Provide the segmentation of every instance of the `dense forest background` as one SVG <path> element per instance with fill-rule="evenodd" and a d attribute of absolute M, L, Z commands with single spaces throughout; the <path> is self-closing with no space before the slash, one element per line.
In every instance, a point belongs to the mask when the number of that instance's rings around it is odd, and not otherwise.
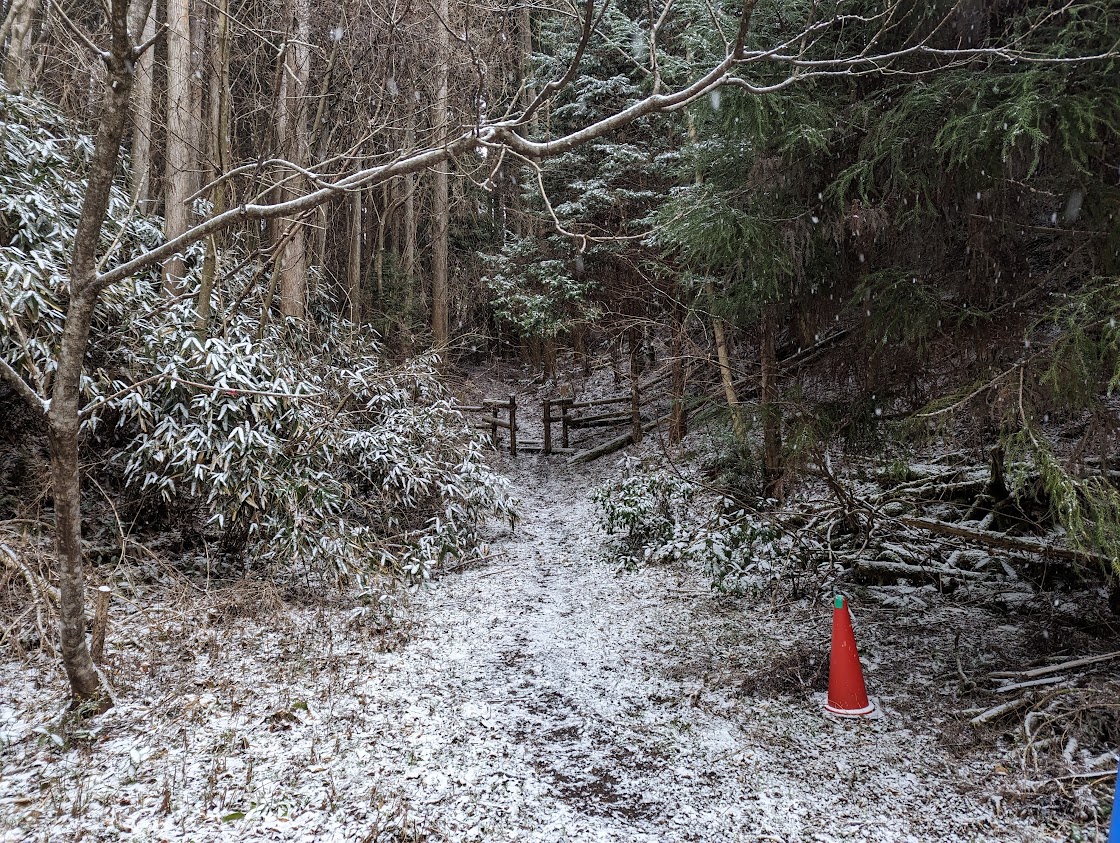
<path fill-rule="evenodd" d="M 799 758 L 803 801 L 825 813 L 816 783 L 880 776 L 867 816 L 896 830 L 941 828 L 941 797 L 952 787 L 951 839 L 1003 839 L 1041 827 L 1086 841 L 1101 828 L 1120 729 L 1116 667 L 1120 574 L 1120 7 L 1111 0 L 697 0 L 516 3 L 494 0 L 0 0 L 0 676 L 0 751 L 0 834 L 45 815 L 74 833 L 136 783 L 150 831 L 206 814 L 220 829 L 249 815 L 288 819 L 251 780 L 303 781 L 280 762 L 320 771 L 338 754 L 339 804 L 395 822 L 392 840 L 431 839 L 364 789 L 368 750 L 403 789 L 448 785 L 442 763 L 468 745 L 540 759 L 521 778 L 546 783 L 525 809 L 543 827 L 559 810 L 540 795 L 551 788 L 596 821 L 655 822 L 647 801 L 671 804 L 684 787 L 666 747 L 696 726 L 682 765 L 725 776 L 719 798 L 741 811 L 748 775 L 725 734 L 769 735 L 775 778 Z M 855 593 L 872 620 L 860 628 L 894 723 L 825 733 L 774 699 L 823 691 L 820 626 L 837 592 Z M 619 463 L 496 453 L 498 405 L 520 399 L 524 446 L 554 402 L 591 399 L 591 423 L 627 430 L 607 451 L 635 445 Z M 441 812 L 474 834 L 494 792 L 473 791 L 484 763 L 468 755 Z M 415 629 L 406 615 L 413 585 L 468 571 L 427 605 L 430 645 L 393 655 Z M 293 803 L 338 824 L 334 780 L 293 786 Z M 70 751 L 104 766 L 103 805 L 82 772 L 48 779 Z M 31 723 L 46 707 L 44 686 L 72 705 L 58 728 Z M 370 720 L 384 706 L 394 724 L 438 735 L 428 747 Z M 317 717 L 337 702 L 371 746 Z M 456 657 L 465 653 L 492 673 L 465 691 Z M 729 840 L 730 808 L 690 838 Z M 815 749 L 838 734 L 857 736 L 834 764 Z M 240 740 L 227 725 L 242 708 L 256 720 Z M 487 706 L 517 703 L 526 687 L 527 721 Z M 1017 792 L 991 781 L 1015 758 Z M 119 634 L 105 646 L 110 600 Z M 707 783 L 689 796 L 707 810 Z M 616 754 L 588 760 L 588 744 Z"/>
<path fill-rule="evenodd" d="M 3 10 L 0 175 L 0 517 L 13 542 L 45 539 L 53 507 L 58 541 L 63 656 L 78 698 L 97 698 L 99 685 L 85 648 L 82 565 L 128 553 L 130 541 L 174 528 L 178 549 L 205 547 L 217 565 L 314 584 L 357 584 L 373 601 L 384 574 L 424 577 L 434 563 L 477 549 L 476 527 L 492 512 L 513 516 L 508 494 L 446 389 L 459 367 L 518 357 L 556 387 L 601 363 L 636 378 L 650 358 L 668 360 L 669 439 L 678 443 L 696 422 L 722 430 L 722 454 L 710 474 L 739 505 L 778 512 L 807 480 L 824 478 L 845 506 L 849 532 L 872 529 L 837 478 L 849 458 L 913 484 L 912 454 L 931 447 L 988 468 L 984 483 L 962 485 L 972 537 L 1053 543 L 1065 560 L 1118 595 L 1120 568 L 1120 325 L 1120 74 L 1117 70 L 1120 11 L 1111 2 L 789 2 L 545 5 L 215 1 L 95 4 L 9 0 Z"/>

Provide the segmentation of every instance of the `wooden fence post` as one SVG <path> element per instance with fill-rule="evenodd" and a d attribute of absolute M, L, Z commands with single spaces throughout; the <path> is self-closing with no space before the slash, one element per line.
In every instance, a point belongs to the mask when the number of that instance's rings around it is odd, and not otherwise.
<path fill-rule="evenodd" d="M 566 449 L 569 447 L 569 422 L 568 415 L 571 399 L 562 399 L 561 410 L 561 435 L 562 447 Z"/>
<path fill-rule="evenodd" d="M 545 455 L 550 455 L 552 450 L 551 435 L 552 413 L 552 400 L 546 397 L 543 401 L 543 451 Z"/>
<path fill-rule="evenodd" d="M 510 434 L 510 453 L 515 456 L 517 452 L 517 435 L 516 412 L 516 396 L 513 394 L 509 394 L 509 412 Z"/>

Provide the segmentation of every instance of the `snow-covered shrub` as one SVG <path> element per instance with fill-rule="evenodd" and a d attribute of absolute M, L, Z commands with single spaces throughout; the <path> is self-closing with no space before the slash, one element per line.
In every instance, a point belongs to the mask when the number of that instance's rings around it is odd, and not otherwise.
<path fill-rule="evenodd" d="M 192 299 L 163 296 L 155 270 L 109 287 L 98 304 L 83 383 L 83 442 L 150 513 L 161 509 L 169 521 L 221 539 L 225 553 L 277 574 L 301 573 L 318 582 L 361 579 L 366 572 L 387 569 L 421 579 L 443 557 L 470 553 L 477 545 L 477 526 L 490 513 L 513 517 L 505 481 L 487 467 L 481 442 L 450 403 L 430 358 L 389 366 L 376 340 L 321 307 L 302 325 L 260 319 L 266 307 L 256 270 L 232 236 L 218 259 L 209 327 L 202 330 Z M 40 393 L 47 396 L 65 315 L 69 262 L 92 145 L 42 102 L 0 92 L 0 355 Z M 161 221 L 133 214 L 125 191 L 114 188 L 102 250 L 106 269 L 161 242 Z M 204 246 L 188 249 L 185 289 L 198 289 Z"/>
<path fill-rule="evenodd" d="M 681 558 L 691 545 L 691 527 L 688 517 L 689 506 L 698 491 L 696 485 L 664 469 L 649 473 L 631 473 L 620 479 L 604 484 L 593 491 L 592 500 L 598 505 L 600 520 L 608 536 L 618 536 L 610 550 L 621 567 L 633 567 L 643 563 L 655 563 Z"/>
<path fill-rule="evenodd" d="M 167 310 L 154 322 L 142 319 L 128 325 L 135 340 L 126 346 L 126 378 L 104 378 L 96 387 L 106 397 L 98 412 L 115 418 L 125 441 L 113 458 L 130 487 L 156 495 L 173 509 L 200 508 L 207 514 L 205 528 L 220 532 L 228 549 L 246 550 L 253 561 L 275 570 L 291 567 L 348 578 L 386 565 L 421 579 L 441 558 L 469 553 L 477 545 L 476 526 L 490 513 L 512 515 L 504 481 L 487 467 L 481 442 L 448 400 L 431 359 L 420 358 L 398 367 L 386 364 L 379 345 L 342 321 L 317 324 L 314 344 L 281 323 L 259 336 L 255 320 L 236 318 L 223 337 L 200 338 L 195 331 L 193 307 L 185 304 Z"/>
<path fill-rule="evenodd" d="M 34 98 L 10 94 L 0 87 L 0 355 L 39 392 L 47 392 L 54 369 L 54 354 L 61 332 L 69 283 L 68 266 L 93 146 L 91 138 L 76 133 L 47 103 Z M 126 260 L 160 241 L 160 228 L 149 218 L 129 214 L 129 198 L 122 189 L 114 189 L 110 198 L 109 221 L 103 234 L 102 250 L 108 250 L 106 269 Z M 97 337 L 130 311 L 152 305 L 157 289 L 140 276 L 111 286 L 102 297 L 95 315 L 93 356 L 98 355 Z"/>
<path fill-rule="evenodd" d="M 782 575 L 780 548 L 776 533 L 753 520 L 728 497 L 705 495 L 697 484 L 670 471 L 663 469 L 646 473 L 632 472 L 622 479 L 602 485 L 591 496 L 599 508 L 600 519 L 608 535 L 618 537 L 610 547 L 611 556 L 624 568 L 683 559 L 699 566 L 714 589 L 731 593 L 743 593 L 760 589 L 766 582 Z"/>

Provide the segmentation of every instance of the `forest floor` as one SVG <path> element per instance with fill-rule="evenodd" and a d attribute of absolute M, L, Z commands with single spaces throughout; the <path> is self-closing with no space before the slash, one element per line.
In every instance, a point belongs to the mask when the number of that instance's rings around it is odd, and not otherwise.
<path fill-rule="evenodd" d="M 979 652 L 1018 668 L 1046 624 L 1019 613 L 1007 616 L 961 600 L 916 599 L 904 607 L 853 596 L 856 632 L 880 718 L 846 722 L 822 715 L 818 693 L 825 688 L 830 616 L 827 599 L 760 601 L 713 594 L 700 574 L 683 564 L 619 571 L 610 558 L 588 492 L 619 471 L 611 458 L 577 470 L 561 459 L 526 455 L 500 458 L 521 502 L 522 522 L 491 527 L 489 559 L 445 572 L 410 599 L 404 622 L 385 631 L 339 600 L 291 600 L 262 584 L 240 583 L 205 592 L 196 586 L 138 596 L 115 616 L 107 671 L 116 688 L 116 706 L 89 725 L 59 723 L 65 683 L 53 659 L 41 654 L 0 661 L 0 841 L 43 840 L 633 841 L 1103 841 L 1102 822 L 1080 808 L 1088 781 L 1032 770 L 1013 741 L 971 731 L 959 710 L 974 705 L 953 675 L 954 643 L 960 644 L 968 672 L 980 669 Z"/>

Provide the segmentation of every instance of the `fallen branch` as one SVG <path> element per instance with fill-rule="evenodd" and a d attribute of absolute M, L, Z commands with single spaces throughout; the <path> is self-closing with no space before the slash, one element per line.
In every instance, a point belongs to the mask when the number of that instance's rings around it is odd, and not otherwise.
<path fill-rule="evenodd" d="M 633 442 L 633 431 L 606 441 L 598 446 L 579 453 L 569 459 L 569 464 L 587 463 L 603 456 L 608 455 L 628 446 Z M 647 432 L 655 428 L 659 424 L 668 420 L 668 416 L 646 423 L 642 426 L 642 432 Z"/>
<path fill-rule="evenodd" d="M 995 672 L 989 675 L 995 678 L 1012 678 L 1019 677 L 1025 679 L 1030 679 L 1064 671 L 1071 670 L 1120 658 L 1120 650 L 1095 656 L 1085 657 L 1053 665 L 1022 671 L 1007 671 Z"/>
<path fill-rule="evenodd" d="M 1067 677 L 1063 675 L 1055 677 L 1049 677 L 1011 684 L 1003 685 L 994 689 L 994 693 L 1006 693 L 1017 690 L 1022 690 L 1027 688 L 1059 683 L 1066 681 Z"/>
<path fill-rule="evenodd" d="M 1033 700 L 1033 696 L 1029 691 L 1027 694 L 1010 701 L 994 706 L 982 712 L 974 717 L 970 720 L 970 725 L 981 725 L 1015 711 Z"/>
<path fill-rule="evenodd" d="M 5 552 L 0 558 L 4 558 L 8 566 L 19 572 L 26 582 L 32 594 L 37 628 L 40 636 L 41 646 L 53 659 L 56 655 L 44 616 L 44 610 L 48 611 L 59 602 L 59 591 L 35 574 L 23 563 L 12 549 L 5 544 L 0 544 L 0 549 Z"/>
<path fill-rule="evenodd" d="M 938 582 L 943 578 L 953 578 L 976 581 L 988 578 L 983 573 L 941 566 L 927 566 L 880 560 L 869 560 L 854 558 L 845 559 L 856 571 L 872 573 L 917 580 L 924 582 Z"/>
<path fill-rule="evenodd" d="M 959 537 L 977 543 L 992 547 L 1029 553 L 1080 562 L 1089 562 L 1108 566 L 1111 560 L 1099 554 L 1054 546 L 1041 541 L 1011 536 L 989 531 L 963 527 L 935 520 L 903 516 L 897 519 L 901 524 L 929 532 Z"/>

